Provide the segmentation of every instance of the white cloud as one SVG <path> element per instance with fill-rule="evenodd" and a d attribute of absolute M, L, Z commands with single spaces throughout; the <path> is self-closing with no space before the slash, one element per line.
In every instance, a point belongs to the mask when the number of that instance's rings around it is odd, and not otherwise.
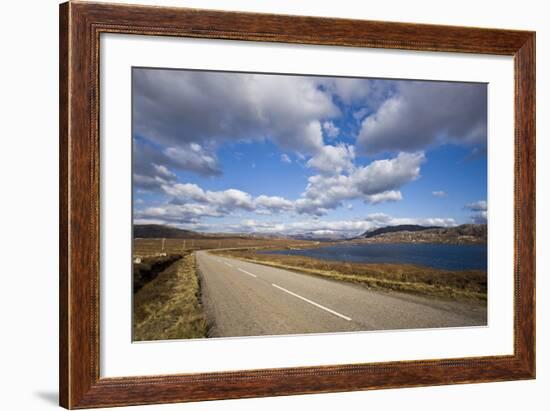
<path fill-rule="evenodd" d="M 398 201 L 402 200 L 402 195 L 400 191 L 394 190 L 388 190 L 390 191 L 385 191 L 381 193 L 370 195 L 367 196 L 367 202 L 371 203 L 372 204 L 377 204 L 382 202 L 391 201 Z"/>
<path fill-rule="evenodd" d="M 215 152 L 226 141 L 249 141 L 269 139 L 283 150 L 292 152 L 301 159 L 309 158 L 310 167 L 315 167 L 324 173 L 349 171 L 355 157 L 355 147 L 346 145 L 324 146 L 323 133 L 328 139 L 338 137 L 340 130 L 332 120 L 342 115 L 335 101 L 351 104 L 378 105 L 382 100 L 389 83 L 364 79 L 313 77 L 240 73 L 203 72 L 197 71 L 150 69 L 135 69 L 133 77 L 135 135 L 148 144 L 136 145 L 137 150 L 148 150 L 148 157 L 160 157 L 152 151 L 161 151 L 165 161 L 156 163 L 205 175 L 215 175 L 221 173 Z M 280 159 L 285 162 L 291 159 L 284 153 Z"/>
<path fill-rule="evenodd" d="M 185 184 L 178 183 L 173 185 L 164 185 L 162 188 L 165 193 L 176 198 L 186 201 L 190 200 L 193 201 L 207 201 L 206 192 L 196 184 L 185 183 Z"/>
<path fill-rule="evenodd" d="M 376 194 L 386 191 L 397 189 L 405 184 L 415 180 L 420 176 L 420 165 L 426 160 L 423 152 L 417 153 L 399 153 L 396 158 L 390 159 L 378 160 L 365 167 L 361 167 L 356 170 L 351 177 L 354 181 L 354 184 L 360 192 L 367 195 Z"/>
<path fill-rule="evenodd" d="M 162 189 L 166 194 L 172 198 L 171 203 L 180 204 L 186 204 L 190 202 L 194 202 L 207 205 L 213 210 L 221 214 L 227 215 L 237 210 L 252 211 L 258 214 L 268 215 L 268 214 L 293 211 L 295 204 L 291 201 L 282 197 L 274 196 L 261 195 L 255 198 L 248 193 L 235 189 L 231 189 L 220 191 L 206 191 L 197 185 L 188 183 L 184 184 L 179 184 L 163 185 Z"/>
<path fill-rule="evenodd" d="M 206 191 L 194 184 L 178 184 L 171 185 L 163 185 L 162 188 L 165 193 L 174 198 L 176 202 L 183 204 L 190 201 L 195 201 L 201 203 L 205 203 L 221 212 L 228 212 L 235 209 L 242 209 L 252 211 L 254 208 L 252 197 L 248 193 L 235 189 L 230 189 L 222 191 Z"/>
<path fill-rule="evenodd" d="M 332 235 L 347 238 L 356 236 L 366 231 L 386 226 L 406 224 L 415 224 L 427 226 L 439 226 L 448 227 L 458 225 L 454 219 L 437 217 L 431 218 L 398 218 L 382 213 L 371 213 L 362 219 L 342 220 L 321 220 L 317 218 L 312 218 L 304 220 L 287 222 L 258 220 L 248 218 L 234 223 L 201 223 L 197 217 L 206 210 L 213 217 L 222 216 L 204 205 L 199 204 L 179 205 L 170 204 L 165 206 L 153 207 L 136 213 L 134 223 L 139 224 L 168 224 L 188 229 L 209 232 L 246 233 L 292 235 L 310 233 L 320 236 Z"/>
<path fill-rule="evenodd" d="M 135 211 L 134 218 L 138 221 L 154 221 L 168 223 L 188 223 L 195 222 L 204 217 L 221 217 L 223 214 L 211 206 L 204 204 L 189 203 L 187 204 L 168 204 L 160 206 L 150 207 L 141 210 Z"/>
<path fill-rule="evenodd" d="M 171 162 L 163 153 L 156 150 L 149 146 L 145 145 L 139 141 L 134 140 L 133 145 L 132 173 L 133 177 L 133 185 L 137 190 L 158 191 L 162 184 L 174 183 L 177 179 L 175 174 L 170 170 Z"/>
<path fill-rule="evenodd" d="M 160 149 L 145 143 L 143 141 L 134 139 L 133 144 L 133 154 L 132 165 L 134 185 L 139 189 L 144 189 L 150 191 L 158 191 L 162 185 L 173 183 L 177 181 L 177 177 L 173 170 L 182 170 L 193 171 L 204 176 L 212 176 L 221 174 L 217 164 L 217 160 L 215 154 L 209 152 L 196 143 L 187 144 L 177 148 L 171 147 L 164 149 Z"/>
<path fill-rule="evenodd" d="M 136 69 L 133 76 L 135 133 L 160 145 L 177 148 L 193 142 L 213 146 L 228 140 L 251 140 L 268 138 L 284 149 L 310 154 L 323 146 L 321 121 L 340 116 L 340 111 L 332 100 L 332 95 L 319 87 L 320 79 L 314 77 L 237 73 L 206 72 L 178 70 Z"/>
<path fill-rule="evenodd" d="M 204 150 L 202 146 L 196 143 L 191 143 L 189 144 L 177 147 L 169 147 L 164 150 L 164 154 L 170 159 L 175 166 L 183 170 L 193 171 L 200 174 L 207 175 L 214 175 L 220 173 L 215 155 Z"/>
<path fill-rule="evenodd" d="M 420 165 L 425 159 L 424 153 L 399 153 L 396 158 L 375 161 L 366 166 L 356 168 L 348 175 L 339 174 L 331 176 L 317 175 L 310 177 L 305 191 L 300 199 L 295 202 L 297 212 L 303 214 L 324 215 L 331 209 L 341 206 L 343 200 L 361 199 L 368 203 L 376 204 L 385 201 L 398 201 L 402 199 L 402 194 L 398 189 L 404 185 L 417 179 L 420 175 Z"/>
<path fill-rule="evenodd" d="M 423 82 L 401 81 L 396 83 L 398 91 L 382 103 L 375 113 L 364 119 L 357 139 L 358 151 L 370 154 L 387 151 L 407 151 L 423 149 L 439 140 L 463 144 L 485 145 L 487 129 L 487 89 L 486 84 L 466 83 Z"/>
<path fill-rule="evenodd" d="M 488 208 L 486 200 L 478 200 L 480 201 L 473 202 L 465 205 L 464 208 L 472 212 L 471 216 L 470 216 L 472 223 L 477 224 L 483 224 L 487 223 L 487 210 Z"/>
<path fill-rule="evenodd" d="M 324 121 L 322 125 L 323 131 L 324 129 L 325 135 L 329 138 L 335 138 L 339 135 L 340 131 L 340 129 L 331 121 Z"/>
<path fill-rule="evenodd" d="M 254 204 L 256 208 L 256 212 L 262 210 L 266 210 L 270 212 L 276 212 L 289 211 L 293 210 L 294 206 L 293 202 L 282 197 L 276 196 L 272 196 L 260 195 L 254 200 Z"/>
<path fill-rule="evenodd" d="M 465 205 L 465 208 L 472 211 L 487 211 L 487 202 L 483 200 L 482 200 L 475 202 Z"/>
<path fill-rule="evenodd" d="M 353 164 L 355 157 L 355 151 L 353 146 L 342 144 L 334 145 L 328 145 L 324 146 L 307 162 L 307 166 L 314 168 L 325 174 L 340 174 L 343 172 L 350 172 L 353 168 Z"/>
<path fill-rule="evenodd" d="M 233 189 L 228 189 L 228 190 L 217 192 L 208 191 L 207 194 L 208 201 L 217 205 L 223 208 L 233 209 L 238 208 L 248 210 L 250 211 L 254 209 L 252 198 L 249 194 L 239 190 Z"/>
<path fill-rule="evenodd" d="M 345 104 L 350 104 L 360 102 L 366 99 L 371 92 L 373 81 L 368 79 L 346 78 L 325 78 L 318 81 L 337 98 Z"/>
<path fill-rule="evenodd" d="M 291 163 L 292 161 L 288 155 L 284 153 L 282 154 L 281 155 L 281 161 L 285 163 Z"/>
<path fill-rule="evenodd" d="M 353 113 L 353 117 L 358 121 L 362 121 L 369 112 L 369 109 L 365 107 L 362 108 L 358 110 Z"/>
<path fill-rule="evenodd" d="M 432 195 L 438 197 L 446 197 L 447 195 L 448 194 L 444 191 L 432 191 Z"/>
<path fill-rule="evenodd" d="M 134 173 L 132 177 L 133 183 L 138 190 L 157 190 L 161 185 L 170 183 L 169 181 L 157 175 L 150 176 Z"/>
<path fill-rule="evenodd" d="M 159 165 L 154 163 L 152 164 L 157 174 L 167 180 L 169 180 L 176 179 L 176 175 L 163 165 Z"/>
<path fill-rule="evenodd" d="M 374 225 L 379 226 L 389 225 L 392 221 L 392 217 L 387 214 L 383 213 L 370 213 L 365 219 L 365 220 L 370 222 Z"/>
<path fill-rule="evenodd" d="M 313 233 L 317 235 L 339 235 L 343 237 L 354 237 L 368 230 L 389 226 L 405 224 L 415 224 L 427 226 L 439 226 L 448 227 L 457 225 L 455 220 L 451 218 L 396 218 L 386 214 L 380 213 L 369 214 L 365 219 L 324 221 L 326 220 L 313 219 L 281 223 L 277 221 L 262 221 L 251 219 L 246 219 L 234 224 L 223 225 L 223 230 L 229 232 L 239 232 L 270 233 L 286 235 L 293 235 L 307 233 Z M 220 230 L 220 226 L 216 226 L 212 228 Z"/>
<path fill-rule="evenodd" d="M 334 209 L 341 206 L 343 200 L 350 200 L 359 196 L 359 194 L 351 184 L 350 177 L 345 175 L 337 175 L 328 177 L 321 175 L 313 175 L 308 180 L 308 184 L 305 191 L 300 199 L 296 200 L 295 204 L 297 212 L 301 214 L 310 214 L 319 216 L 327 213 L 329 209 Z"/>
<path fill-rule="evenodd" d="M 483 224 L 487 223 L 487 211 L 479 211 L 474 213 L 470 216 L 471 220 L 474 224 Z"/>
<path fill-rule="evenodd" d="M 220 191 L 206 191 L 197 185 L 188 183 L 184 184 L 179 184 L 163 185 L 162 189 L 168 196 L 172 197 L 171 204 L 181 204 L 196 203 L 205 204 L 210 207 L 207 211 L 214 210 L 219 214 L 227 215 L 237 210 L 252 211 L 258 214 L 268 215 L 268 214 L 293 211 L 294 207 L 294 202 L 279 196 L 273 196 L 261 195 L 255 198 L 248 193 L 235 189 L 231 189 Z"/>
<path fill-rule="evenodd" d="M 329 169 L 339 172 L 331 175 L 320 174 L 309 177 L 307 186 L 301 197 L 294 201 L 278 196 L 261 195 L 255 198 L 248 193 L 235 189 L 231 189 L 220 191 L 206 191 L 195 184 L 185 183 L 161 184 L 162 191 L 172 198 L 171 202 L 175 204 L 186 204 L 190 202 L 206 204 L 218 213 L 227 214 L 238 209 L 263 214 L 286 212 L 292 212 L 317 216 L 326 215 L 328 211 L 342 206 L 344 201 L 359 199 L 371 204 L 376 204 L 387 201 L 398 201 L 402 199 L 402 194 L 398 189 L 408 183 L 417 179 L 420 175 L 420 165 L 425 158 L 423 153 L 399 153 L 395 158 L 375 161 L 366 166 L 355 168 L 348 166 L 352 171 L 348 174 L 339 174 L 345 166 L 337 164 L 337 159 L 325 159 L 326 164 L 334 163 Z M 335 148 L 347 151 L 349 147 L 341 145 Z"/>

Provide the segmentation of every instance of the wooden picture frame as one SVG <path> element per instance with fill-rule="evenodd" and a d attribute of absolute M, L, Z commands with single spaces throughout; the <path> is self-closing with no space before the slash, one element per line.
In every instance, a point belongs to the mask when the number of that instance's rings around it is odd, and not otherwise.
<path fill-rule="evenodd" d="M 198 10 L 194 9 L 70 2 L 60 5 L 60 353 L 60 405 L 67 408 L 84 408 L 329 392 L 529 379 L 535 378 L 535 32 L 413 24 Z M 100 378 L 99 365 L 99 231 L 99 55 L 100 33 L 109 33 L 258 41 L 446 52 L 476 53 L 513 56 L 515 76 L 515 131 L 514 348 L 514 355 L 450 359 L 325 366 L 169 375 L 148 377 Z"/>

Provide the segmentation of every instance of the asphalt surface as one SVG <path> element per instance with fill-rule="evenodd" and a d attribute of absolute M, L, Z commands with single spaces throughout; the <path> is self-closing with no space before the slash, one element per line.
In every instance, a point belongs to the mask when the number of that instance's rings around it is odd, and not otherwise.
<path fill-rule="evenodd" d="M 486 325 L 487 312 L 484 306 L 408 295 L 399 293 L 374 291 L 362 286 L 308 275 L 210 254 L 200 250 L 196 255 L 201 280 L 202 300 L 211 327 L 209 337 L 220 337 L 275 335 L 420 328 L 477 326 Z"/>

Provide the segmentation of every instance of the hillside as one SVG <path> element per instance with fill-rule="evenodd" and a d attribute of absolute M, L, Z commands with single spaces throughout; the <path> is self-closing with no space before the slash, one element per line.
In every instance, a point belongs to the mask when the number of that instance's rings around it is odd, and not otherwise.
<path fill-rule="evenodd" d="M 460 244 L 482 244 L 487 242 L 487 224 L 465 224 L 454 227 L 430 227 L 410 225 L 394 226 L 385 227 L 364 233 L 353 241 L 372 243 L 437 243 Z"/>
<path fill-rule="evenodd" d="M 287 237 L 296 240 L 310 241 L 327 242 L 346 240 L 350 237 L 346 232 L 344 232 L 318 231 L 320 232 L 306 232 L 299 234 L 290 235 Z"/>
<path fill-rule="evenodd" d="M 281 239 L 285 237 L 278 234 L 252 233 L 202 233 L 190 230 L 181 229 L 167 225 L 147 224 L 136 224 L 134 227 L 134 238 L 140 238 L 144 239 L 151 238 L 182 239 L 197 239 L 210 240 L 233 239 L 243 239 L 247 240 L 256 239 Z"/>
<path fill-rule="evenodd" d="M 367 231 L 358 237 L 369 238 L 375 237 L 382 234 L 405 231 L 410 232 L 414 232 L 427 230 L 432 229 L 438 229 L 443 228 L 438 226 L 432 226 L 410 225 L 398 225 L 394 226 L 388 226 L 372 230 Z"/>
<path fill-rule="evenodd" d="M 183 239 L 194 239 L 205 238 L 205 236 L 199 233 L 193 231 L 180 229 L 173 227 L 163 225 L 149 224 L 144 225 L 134 225 L 134 238 L 160 238 Z"/>

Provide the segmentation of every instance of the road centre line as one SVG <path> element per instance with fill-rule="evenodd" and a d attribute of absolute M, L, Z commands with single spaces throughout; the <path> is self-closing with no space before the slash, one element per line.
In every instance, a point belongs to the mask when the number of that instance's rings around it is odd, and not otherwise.
<path fill-rule="evenodd" d="M 254 274 L 240 268 L 238 268 L 238 270 L 255 278 L 256 278 L 258 277 Z"/>
<path fill-rule="evenodd" d="M 351 318 L 341 314 L 324 306 L 299 295 L 288 290 L 284 288 L 272 283 L 272 287 L 273 286 L 291 295 L 311 304 L 330 313 L 343 319 L 348 321 L 352 321 L 352 319 Z"/>
<path fill-rule="evenodd" d="M 306 298 L 284 288 L 276 284 L 272 283 L 271 285 L 299 299 L 328 312 L 347 321 L 352 321 L 352 319 L 331 309 L 324 306 Z M 257 275 L 256 275 L 241 268 L 237 267 L 238 270 L 257 279 Z M 232 265 L 224 261 L 227 266 L 233 267 Z"/>

